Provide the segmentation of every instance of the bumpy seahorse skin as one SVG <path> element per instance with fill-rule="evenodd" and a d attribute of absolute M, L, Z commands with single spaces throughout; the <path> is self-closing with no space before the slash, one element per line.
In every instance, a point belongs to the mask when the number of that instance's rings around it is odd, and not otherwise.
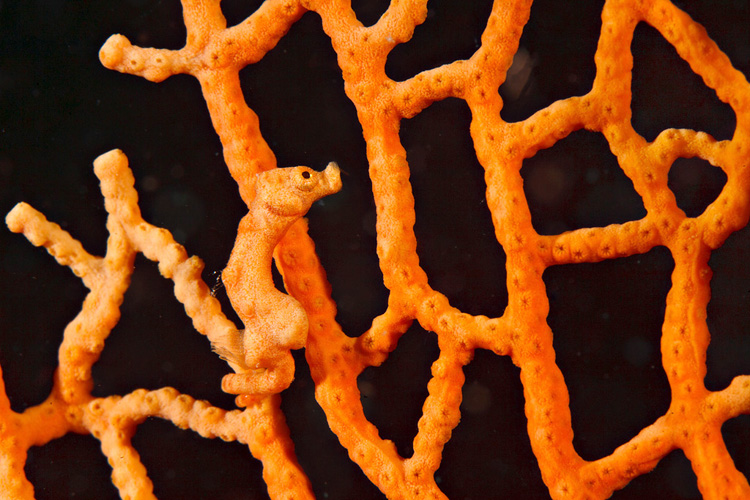
<path fill-rule="evenodd" d="M 244 331 L 229 345 L 212 345 L 223 358 L 243 368 L 242 373 L 226 375 L 221 383 L 224 391 L 236 394 L 274 394 L 288 387 L 293 378 L 294 363 L 289 350 L 302 348 L 306 344 L 308 331 L 307 315 L 297 300 L 277 290 L 273 282 L 271 270 L 274 249 L 292 224 L 307 212 L 313 202 L 342 188 L 339 167 L 331 162 L 323 172 L 317 172 L 305 167 L 275 169 L 257 174 L 256 197 L 250 205 L 248 214 L 240 221 L 237 238 L 227 266 L 222 273 L 222 279 L 233 306 L 244 325 Z"/>

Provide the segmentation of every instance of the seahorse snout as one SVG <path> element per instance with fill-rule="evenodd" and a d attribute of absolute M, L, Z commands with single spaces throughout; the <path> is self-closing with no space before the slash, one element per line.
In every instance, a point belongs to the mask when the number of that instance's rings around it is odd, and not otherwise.
<path fill-rule="evenodd" d="M 320 173 L 321 179 L 319 184 L 322 191 L 321 197 L 329 195 L 337 192 L 342 188 L 342 183 L 340 173 L 340 169 L 336 162 L 330 162 L 324 171 Z"/>

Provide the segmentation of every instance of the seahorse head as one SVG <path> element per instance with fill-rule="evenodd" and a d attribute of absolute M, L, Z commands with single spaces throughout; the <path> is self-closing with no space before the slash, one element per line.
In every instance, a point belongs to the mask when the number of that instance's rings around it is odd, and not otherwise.
<path fill-rule="evenodd" d="M 284 216 L 302 216 L 308 211 L 312 203 L 325 196 L 339 191 L 341 187 L 340 170 L 336 163 L 331 162 L 324 171 L 319 172 L 304 166 L 272 169 L 258 174 L 258 179 L 256 195 L 257 199 L 268 207 L 274 213 Z"/>

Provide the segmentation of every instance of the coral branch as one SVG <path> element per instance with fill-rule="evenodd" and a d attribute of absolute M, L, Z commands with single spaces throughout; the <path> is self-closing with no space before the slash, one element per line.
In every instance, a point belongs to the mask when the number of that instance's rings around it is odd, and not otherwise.
<path fill-rule="evenodd" d="M 750 84 L 702 27 L 668 0 L 606 0 L 602 11 L 592 87 L 581 95 L 561 99 L 513 124 L 503 120 L 500 87 L 509 78 L 533 4 L 530 0 L 496 1 L 472 53 L 399 82 L 386 75 L 386 64 L 398 45 L 409 42 L 430 13 L 427 0 L 394 0 L 376 23 L 366 28 L 347 0 L 268 0 L 245 19 L 229 28 L 219 0 L 182 0 L 186 45 L 178 50 L 138 47 L 121 35 L 110 36 L 98 55 L 105 67 L 158 82 L 176 74 L 189 74 L 198 80 L 229 171 L 249 212 L 239 222 L 235 242 L 222 276 L 227 295 L 244 328 L 240 330 L 226 315 L 202 278 L 204 263 L 178 243 L 168 230 L 144 221 L 126 156 L 117 149 L 100 156 L 93 162 L 105 201 L 109 237 L 104 258 L 91 255 L 72 236 L 25 203 L 19 203 L 5 218 L 9 228 L 46 250 L 90 289 L 80 312 L 65 329 L 51 393 L 43 403 L 16 414 L 0 379 L 0 498 L 33 498 L 33 488 L 23 473 L 28 450 L 71 432 L 89 433 L 99 440 L 112 468 L 112 480 L 123 498 L 154 498 L 154 487 L 131 439 L 145 419 L 156 416 L 205 437 L 242 442 L 263 465 L 263 476 L 272 499 L 313 498 L 312 485 L 297 461 L 281 407 L 281 395 L 296 375 L 292 350 L 304 348 L 317 399 L 333 432 L 363 473 L 390 499 L 446 498 L 436 480 L 446 448 L 460 420 L 466 369 L 478 348 L 506 357 L 520 370 L 528 439 L 545 484 L 553 499 L 605 499 L 637 477 L 650 471 L 672 450 L 684 450 L 706 499 L 750 499 L 750 485 L 733 461 L 721 432 L 724 422 L 750 412 L 750 374 L 738 375 L 724 390 L 710 391 L 706 384 L 712 252 L 750 220 Z M 376 218 L 376 253 L 389 299 L 362 335 L 348 338 L 337 321 L 337 305 L 304 218 L 314 202 L 343 188 L 338 167 L 332 163 L 321 173 L 305 167 L 279 168 L 270 144 L 261 133 L 260 117 L 247 105 L 239 71 L 262 60 L 308 10 L 317 14 L 335 52 L 346 94 L 353 104 L 364 136 Z M 669 408 L 607 455 L 586 461 L 575 447 L 567 368 L 557 360 L 549 312 L 551 299 L 543 275 L 550 267 L 615 260 L 648 252 L 664 246 L 674 262 L 661 329 L 661 362 L 668 384 Z M 486 208 L 494 230 L 494 251 L 505 256 L 507 307 L 496 317 L 468 313 L 438 290 L 441 281 L 420 261 L 411 157 L 401 138 L 402 121 L 449 97 L 464 101 L 471 115 L 469 135 L 484 175 Z M 234 371 L 211 383 L 236 397 L 237 409 L 228 411 L 168 387 L 94 399 L 92 369 L 118 319 L 138 252 L 157 263 L 161 275 L 174 282 L 174 294 L 195 327 Z M 646 211 L 641 219 L 550 234 L 538 232 L 521 175 L 526 160 L 581 130 L 603 137 Z M 704 131 L 668 128 L 650 142 L 633 128 L 633 40 L 637 24 L 648 22 L 713 93 L 735 113 L 738 123 L 730 140 L 718 140 Z M 440 353 L 433 362 L 411 455 L 405 458 L 368 418 L 357 381 L 366 369 L 382 365 L 413 324 L 433 333 Z M 700 158 L 726 175 L 726 185 L 701 213 L 691 218 L 679 205 L 669 176 L 678 158 Z M 287 293 L 278 290 L 272 275 L 274 259 Z M 452 167 L 463 174 L 471 162 L 459 160 Z M 427 161 L 429 175 L 438 170 Z"/>

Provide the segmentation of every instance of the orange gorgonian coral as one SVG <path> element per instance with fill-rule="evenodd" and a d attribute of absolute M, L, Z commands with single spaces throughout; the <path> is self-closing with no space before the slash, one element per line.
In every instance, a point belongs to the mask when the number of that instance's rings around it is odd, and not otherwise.
<path fill-rule="evenodd" d="M 750 499 L 750 486 L 721 432 L 750 413 L 747 332 L 724 333 L 725 323 L 711 318 L 713 256 L 750 218 L 750 85 L 700 23 L 668 0 L 607 0 L 596 12 L 595 29 L 544 2 L 498 0 L 483 7 L 396 0 L 379 12 L 341 0 L 268 0 L 239 14 L 235 5 L 214 0 L 183 0 L 184 47 L 161 48 L 147 33 L 110 36 L 98 55 L 106 68 L 160 82 L 184 73 L 198 82 L 226 164 L 244 205 L 236 207 L 229 224 L 212 219 L 189 192 L 170 188 L 169 182 L 204 167 L 193 159 L 193 108 L 162 123 L 185 134 L 186 165 L 174 164 L 161 177 L 138 165 L 157 153 L 127 161 L 133 144 L 112 144 L 93 161 L 106 212 L 106 247 L 91 249 L 77 241 L 74 219 L 62 227 L 23 201 L 8 212 L 7 226 L 47 251 L 86 286 L 81 311 L 64 328 L 54 374 L 39 372 L 52 382 L 45 400 L 15 403 L 6 365 L 24 352 L 2 352 L 4 383 L 0 389 L 0 497 L 34 498 L 34 449 L 77 432 L 100 444 L 121 499 L 154 498 L 168 492 L 167 483 L 189 480 L 173 472 L 157 480 L 140 431 L 159 419 L 204 436 L 243 444 L 260 463 L 270 498 L 289 499 L 335 496 L 336 471 L 318 483 L 320 467 L 318 452 L 326 440 L 305 441 L 328 430 L 312 422 L 318 408 L 350 459 L 387 498 L 444 498 L 457 495 L 450 477 L 492 484 L 482 495 L 537 496 L 540 490 L 510 483 L 542 480 L 552 499 L 607 499 L 673 456 L 686 456 L 704 499 Z M 106 369 L 134 338 L 119 325 L 150 307 L 137 271 L 153 260 L 192 324 L 148 329 L 115 378 Z M 589 30 L 588 69 L 568 72 L 554 84 L 581 92 L 564 93 L 543 104 L 532 100 L 544 51 L 533 40 L 544 30 L 555 32 L 552 45 L 565 44 L 565 30 Z M 294 128 L 302 100 L 313 110 L 316 142 L 334 144 L 362 134 L 372 198 L 347 187 L 348 177 L 362 179 L 364 163 L 325 148 L 277 157 L 287 146 L 270 137 L 277 126 Z M 697 116 L 715 100 L 724 113 L 705 130 L 693 121 L 662 125 L 658 103 L 643 98 L 658 81 L 649 71 L 678 74 L 668 87 Z M 418 60 L 398 50 L 420 43 L 418 29 L 433 23 L 449 41 L 455 25 L 478 25 L 466 53 Z M 152 337 L 174 335 L 175 349 L 194 342 L 206 357 L 163 362 L 161 376 L 138 383 L 140 367 L 171 355 L 150 345 Z M 277 56 L 305 66 L 295 78 L 300 94 L 265 99 L 263 74 L 279 71 Z M 327 101 L 312 94 L 317 68 L 336 79 L 348 99 L 337 100 L 358 127 L 340 127 Z M 459 131 L 474 153 L 445 155 L 452 136 L 419 143 L 420 126 L 443 119 L 442 108 L 455 113 L 444 130 Z M 728 336 L 741 361 L 710 384 L 709 340 Z M 347 219 L 352 206 L 372 210 L 357 231 L 372 231 L 369 248 L 360 247 L 322 220 Z M 569 284 L 599 271 L 625 315 L 595 294 L 566 300 Z M 468 455 L 488 445 L 505 455 L 480 455 L 480 471 L 444 469 L 454 439 L 462 439 Z M 213 491 L 175 490 L 181 496 L 241 498 L 264 494 L 258 484 L 238 492 L 221 480 Z M 345 254 L 375 252 L 385 291 L 372 279 L 372 266 L 346 265 Z M 283 43 L 298 30 L 316 31 L 325 44 L 300 44 L 294 57 Z M 649 390 L 601 398 L 611 377 L 615 386 L 633 377 Z M 233 243 L 190 236 L 205 219 L 215 232 L 237 230 Z M 357 296 L 337 289 L 337 276 L 347 282 L 366 281 L 374 290 Z M 346 306 L 369 299 L 367 325 L 352 321 Z M 226 247 L 206 267 L 191 244 Z M 509 474 L 503 460 L 530 454 L 522 475 Z M 596 361 L 613 349 L 631 368 L 615 368 Z M 643 405 L 636 421 L 619 427 L 620 409 Z M 205 401 L 180 379 L 199 380 L 213 391 Z M 590 444 L 600 435 L 591 428 L 618 428 L 610 444 Z M 397 393 L 404 393 L 420 409 L 389 408 Z M 617 293 L 625 279 L 639 282 L 648 294 Z M 220 184 L 217 172 L 207 169 L 195 177 L 199 184 Z M 409 348 L 386 384 L 376 377 Z M 266 128 L 262 111 L 277 107 L 287 110 Z M 583 331 L 580 344 L 571 348 L 566 321 Z M 236 396 L 236 404 L 211 401 L 219 387 Z M 512 443 L 493 436 L 506 429 L 523 439 Z M 692 486 L 679 480 L 675 495 L 692 496 Z M 594 415 L 588 428 L 577 412 L 586 405 Z M 481 380 L 511 378 L 505 391 Z M 128 309 L 132 289 L 140 287 L 138 308 Z M 56 309 L 54 301 L 34 313 L 44 319 Z M 152 126 L 153 150 L 160 148 L 159 125 Z M 464 191 L 474 183 L 480 194 L 473 203 Z M 533 23 L 545 8 L 559 16 Z M 463 221 L 446 223 L 447 213 L 463 213 Z M 294 393 L 313 393 L 319 408 Z M 662 43 L 668 56 L 661 59 L 651 47 Z M 40 328 L 27 328 L 21 334 L 34 339 Z M 528 114 L 513 105 L 526 99 Z M 284 139 L 304 142 L 304 132 Z M 221 192 L 211 204 L 227 204 Z M 122 89 L 118 99 L 134 102 Z M 476 259 L 480 273 L 467 270 Z"/>

